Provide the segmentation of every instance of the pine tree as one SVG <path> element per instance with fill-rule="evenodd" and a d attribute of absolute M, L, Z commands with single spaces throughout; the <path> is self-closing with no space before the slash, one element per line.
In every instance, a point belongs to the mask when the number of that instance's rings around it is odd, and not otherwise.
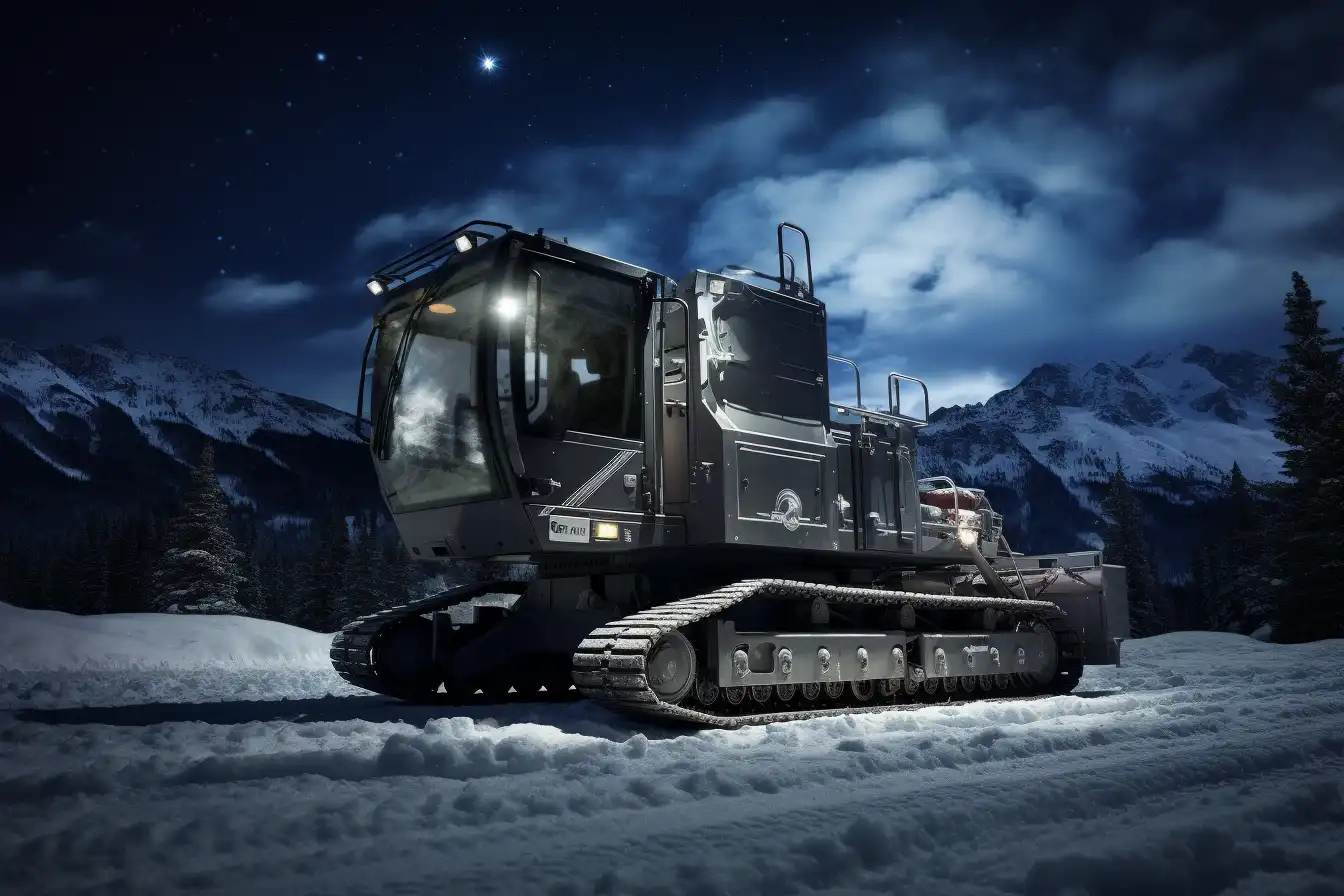
<path fill-rule="evenodd" d="M 315 543 L 304 565 L 296 586 L 296 598 L 292 618 L 294 624 L 317 631 L 332 631 L 331 624 L 335 614 L 335 602 L 343 584 L 346 562 L 350 552 L 350 541 L 348 527 L 344 517 L 333 511 L 323 517 L 318 527 Z"/>
<path fill-rule="evenodd" d="M 241 569 L 242 554 L 237 548 L 228 523 L 229 504 L 215 472 L 213 446 L 206 445 L 184 491 L 181 512 L 168 523 L 163 539 L 164 547 L 153 573 L 153 608 L 165 612 L 245 614 L 246 610 L 238 599 L 238 589 L 244 578 Z"/>
<path fill-rule="evenodd" d="M 383 606 L 392 606 L 405 603 L 410 599 L 412 590 L 423 581 L 424 575 L 418 563 L 406 548 L 399 538 L 395 537 L 384 544 L 379 580 Z"/>
<path fill-rule="evenodd" d="M 1104 506 L 1107 522 L 1104 538 L 1104 554 L 1108 562 L 1126 567 L 1131 636 L 1141 638 L 1160 633 L 1164 628 L 1159 605 L 1161 590 L 1154 562 L 1145 537 L 1142 509 L 1126 478 L 1123 464 L 1118 456 Z"/>
<path fill-rule="evenodd" d="M 283 554 L 278 544 L 272 544 L 259 561 L 259 580 L 257 592 L 260 599 L 260 605 L 256 608 L 259 615 L 270 620 L 289 622 L 291 617 L 293 579 L 289 567 L 285 562 Z"/>
<path fill-rule="evenodd" d="M 374 535 L 366 529 L 359 532 L 358 537 L 346 560 L 342 583 L 333 605 L 331 628 L 335 629 L 361 616 L 375 611 L 387 604 L 383 590 L 378 581 L 379 572 L 382 565 L 382 555 Z"/>
<path fill-rule="evenodd" d="M 1191 585 L 1186 603 L 1182 606 L 1181 625 L 1186 630 L 1203 630 L 1211 627 L 1209 608 L 1214 602 L 1213 594 L 1216 588 L 1216 576 L 1213 557 L 1210 546 L 1206 543 L 1199 546 L 1194 552 L 1191 564 Z"/>
<path fill-rule="evenodd" d="M 1344 635 L 1344 618 L 1338 597 L 1339 582 L 1344 580 L 1344 432 L 1344 368 L 1341 364 L 1341 341 L 1319 324 L 1319 311 L 1324 301 L 1314 298 L 1303 276 L 1293 271 L 1293 291 L 1284 295 L 1285 330 L 1291 336 L 1271 388 L 1276 414 L 1270 419 L 1277 437 L 1289 447 L 1282 453 L 1285 480 L 1270 490 L 1274 500 L 1273 524 L 1274 548 L 1271 560 L 1280 584 L 1274 589 L 1273 614 L 1276 641 L 1303 641 Z"/>
<path fill-rule="evenodd" d="M 1210 612 L 1211 627 L 1217 630 L 1253 631 L 1268 620 L 1268 597 L 1271 587 L 1271 577 L 1265 561 L 1266 527 L 1257 496 L 1238 465 L 1234 463 L 1222 496 L 1224 527 L 1214 544 L 1221 575 Z"/>

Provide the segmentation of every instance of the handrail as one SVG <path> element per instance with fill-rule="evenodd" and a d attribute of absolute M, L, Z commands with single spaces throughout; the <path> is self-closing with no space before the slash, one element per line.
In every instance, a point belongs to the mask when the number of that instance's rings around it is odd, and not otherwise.
<path fill-rule="evenodd" d="M 808 277 L 808 297 L 815 297 L 812 263 L 810 249 L 810 240 L 806 232 L 799 226 L 786 222 L 781 222 L 777 228 L 777 241 L 779 257 L 780 278 L 782 285 L 784 281 L 784 256 L 783 235 L 786 227 L 800 234 L 804 241 L 805 254 Z M 797 283 L 796 279 L 789 281 Z"/>
<path fill-rule="evenodd" d="M 374 273 L 373 278 L 389 283 L 408 280 L 409 275 L 440 261 L 456 250 L 455 239 L 463 234 L 474 233 L 469 229 L 476 225 L 498 228 L 506 233 L 512 230 L 512 225 L 481 219 L 474 219 L 424 246 L 414 250 L 387 264 Z"/>
<path fill-rule="evenodd" d="M 698 393 L 700 372 L 692 369 L 691 333 L 692 327 L 690 305 L 684 298 L 674 295 L 650 295 L 651 303 L 660 305 L 674 303 L 680 305 L 684 313 L 686 359 L 685 363 L 686 413 L 686 470 L 689 484 L 694 481 L 693 457 L 695 446 L 695 405 L 698 400 Z M 660 439 L 665 409 L 664 398 L 666 385 L 661 365 L 666 343 L 665 331 L 666 325 L 665 315 L 660 307 L 657 325 L 659 335 L 657 346 L 659 355 L 658 398 L 659 405 L 656 410 L 659 427 Z M 658 513 L 665 512 L 665 482 L 662 474 L 662 450 L 656 453 L 660 460 L 660 472 L 658 488 Z"/>
<path fill-rule="evenodd" d="M 828 406 L 844 413 L 851 413 L 877 421 L 886 423 L 897 424 L 908 421 L 883 412 L 854 407 L 828 401 Z"/>
<path fill-rule="evenodd" d="M 918 427 L 927 426 L 930 409 L 930 400 L 927 384 L 919 378 L 896 372 L 888 373 L 888 392 L 890 412 L 895 416 Z M 899 389 L 894 386 L 900 379 L 916 383 L 921 387 L 924 397 L 925 416 L 922 420 L 900 413 Z"/>
<path fill-rule="evenodd" d="M 362 357 L 361 368 L 361 375 L 358 387 L 356 409 L 352 426 L 355 435 L 362 441 L 372 442 L 372 419 L 370 423 L 370 438 L 365 439 L 361 425 L 363 421 L 363 402 L 365 390 L 365 383 L 368 377 L 368 362 L 369 354 L 376 338 L 382 328 L 382 319 L 378 318 L 374 323 L 367 338 Z M 370 409 L 372 412 L 372 400 Z"/>
<path fill-rule="evenodd" d="M 951 478 L 946 476 L 934 476 L 930 477 L 924 477 L 916 480 L 916 487 L 925 482 L 946 482 L 948 486 L 952 490 L 954 507 L 954 513 L 956 520 L 955 524 L 959 526 L 960 520 L 959 495 L 959 488 Z"/>
<path fill-rule="evenodd" d="M 535 269 L 529 270 L 528 288 L 531 284 L 531 278 L 536 277 L 537 292 L 536 310 L 533 321 L 533 325 L 536 332 L 533 348 L 533 381 L 534 395 L 533 400 L 529 400 L 528 396 L 524 394 L 525 414 L 529 415 L 540 406 L 541 376 L 540 366 L 541 350 L 540 336 L 542 332 L 540 328 L 541 316 L 543 279 L 541 273 Z M 526 321 L 524 321 L 524 365 L 526 362 L 525 353 L 526 329 Z"/>
<path fill-rule="evenodd" d="M 861 385 L 861 375 L 857 364 L 853 361 L 847 358 L 841 356 L 828 354 L 827 359 L 847 364 L 852 368 L 855 374 L 856 382 L 856 404 L 862 408 Z"/>

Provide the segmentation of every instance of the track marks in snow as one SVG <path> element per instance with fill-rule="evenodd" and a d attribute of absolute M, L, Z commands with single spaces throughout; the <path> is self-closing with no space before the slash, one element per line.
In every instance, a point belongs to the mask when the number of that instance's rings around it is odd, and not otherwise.
<path fill-rule="evenodd" d="M 509 725 L 462 717 L 415 724 L 350 720 L 329 722 L 169 723 L 140 728 L 93 725 L 55 726 L 0 720 L 0 798 L 8 808 L 0 830 L 0 861 L 27 894 L 83 887 L 110 892 L 276 893 L 423 892 L 594 894 L 853 892 L 888 893 L 918 888 L 969 894 L 1163 894 L 1338 893 L 1344 838 L 1344 643 L 1281 648 L 1217 636 L 1183 636 L 1130 645 L 1123 669 L 1090 669 L 1083 687 L 1116 691 L 1102 696 L 936 707 L 681 736 L 634 733 L 622 721 L 584 703 L 500 712 Z"/>

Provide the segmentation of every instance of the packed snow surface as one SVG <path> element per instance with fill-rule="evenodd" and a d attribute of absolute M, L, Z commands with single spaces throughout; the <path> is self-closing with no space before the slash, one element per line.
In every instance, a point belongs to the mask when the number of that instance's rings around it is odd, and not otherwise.
<path fill-rule="evenodd" d="M 452 710 L 399 706 L 375 697 L 315 697 L 318 680 L 285 677 L 308 662 L 311 675 L 327 674 L 307 641 L 271 624 L 232 619 L 125 618 L 93 621 L 87 648 L 66 644 L 64 671 L 0 672 L 0 676 L 57 676 L 92 709 L 41 710 L 50 692 L 11 689 L 0 723 L 0 866 L 10 892 L 213 893 L 783 894 L 796 892 L 1010 894 L 1336 894 L 1344 890 L 1344 641 L 1283 647 L 1233 635 L 1182 633 L 1128 643 L 1123 668 L 1090 668 L 1077 694 L 1057 698 L 928 707 L 723 732 L 665 731 L 632 723 L 583 703 L 482 707 Z M 257 681 L 244 693 L 297 699 L 219 702 L 215 690 L 191 691 L 204 668 Z M 56 620 L 9 609 L 0 626 L 53 634 Z M 188 703 L 146 703 L 146 695 L 165 692 Z M 127 675 L 173 683 L 129 688 Z M 135 643 L 146 643 L 144 661 L 131 659 Z M 277 676 L 260 659 L 275 656 Z"/>

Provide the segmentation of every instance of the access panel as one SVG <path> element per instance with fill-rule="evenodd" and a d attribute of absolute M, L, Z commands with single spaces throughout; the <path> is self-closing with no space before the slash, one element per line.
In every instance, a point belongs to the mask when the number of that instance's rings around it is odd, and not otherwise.
<path fill-rule="evenodd" d="M 891 552 L 901 550 L 900 525 L 898 446 L 894 440 L 884 434 L 869 431 L 858 440 L 854 448 L 859 478 L 860 507 L 856 519 L 860 529 L 860 539 L 864 549 Z"/>

